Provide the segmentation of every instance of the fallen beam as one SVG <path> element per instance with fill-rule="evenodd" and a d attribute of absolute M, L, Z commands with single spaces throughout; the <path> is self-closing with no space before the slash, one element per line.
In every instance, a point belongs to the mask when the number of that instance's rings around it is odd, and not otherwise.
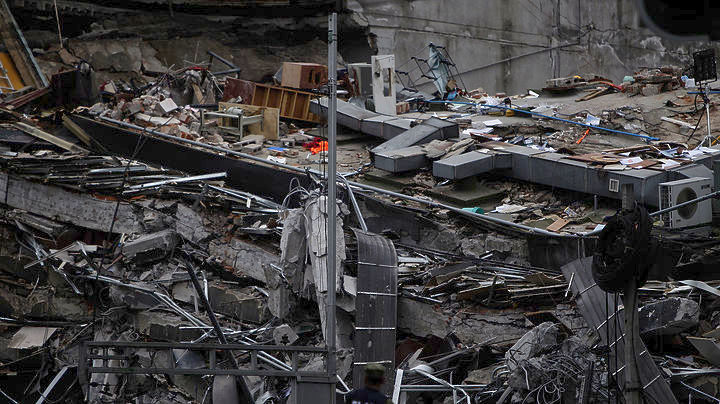
<path fill-rule="evenodd" d="M 42 184 L 11 176 L 6 173 L 0 173 L 0 202 L 13 208 L 22 209 L 31 213 L 89 229 L 106 232 L 110 230 L 117 204 L 115 201 L 97 199 L 88 194 L 72 192 L 59 187 Z M 126 203 L 119 203 L 113 231 L 117 233 L 134 233 L 143 231 L 141 224 L 133 210 L 133 206 Z"/>
<path fill-rule="evenodd" d="M 12 124 L 18 129 L 36 138 L 44 140 L 65 150 L 70 152 L 84 154 L 88 154 L 89 150 L 43 131 L 37 128 L 21 122 Z"/>

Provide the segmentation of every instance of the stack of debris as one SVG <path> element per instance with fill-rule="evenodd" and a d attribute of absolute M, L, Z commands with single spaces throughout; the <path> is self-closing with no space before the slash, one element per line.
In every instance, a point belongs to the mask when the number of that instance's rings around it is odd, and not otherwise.
<path fill-rule="evenodd" d="M 675 90 L 683 86 L 684 84 L 681 78 L 683 74 L 683 69 L 676 66 L 666 66 L 659 68 L 646 68 L 636 72 L 633 76 L 626 76 L 623 82 L 623 89 L 629 96 L 641 94 L 644 96 L 652 96 L 661 93 Z"/>
<path fill-rule="evenodd" d="M 382 388 L 397 402 L 529 403 L 618 401 L 623 392 L 624 345 L 620 295 L 601 292 L 592 278 L 592 254 L 598 240 L 588 230 L 601 230 L 618 205 L 622 185 L 637 184 L 640 203 L 657 204 L 660 181 L 701 175 L 709 193 L 709 172 L 720 151 L 703 143 L 690 148 L 695 110 L 678 111 L 679 119 L 650 115 L 636 104 L 609 108 L 602 103 L 629 102 L 617 85 L 597 75 L 551 79 L 545 89 L 573 107 L 531 91 L 520 96 L 467 90 L 446 49 L 430 44 L 431 59 L 415 61 L 423 78 L 433 77 L 439 99 L 431 100 L 413 86 L 411 74 L 394 71 L 394 55 L 374 56 L 369 63 L 350 64 L 347 73 L 319 64 L 285 62 L 273 85 L 240 79 L 241 68 L 210 51 L 210 63 L 188 63 L 181 69 L 166 68 L 144 41 L 126 40 L 103 49 L 78 43 L 45 54 L 78 69 L 53 77 L 53 87 L 28 77 L 37 94 L 14 90 L 4 100 L 0 130 L 0 328 L 0 395 L 9 401 L 213 403 L 239 402 L 278 403 L 324 401 L 308 391 L 329 369 L 327 341 L 336 341 L 338 392 L 361 386 L 366 364 L 383 365 L 388 381 Z M 658 273 L 638 291 L 642 350 L 635 356 L 648 400 L 672 404 L 679 397 L 718 397 L 720 315 L 716 269 L 720 253 L 717 237 L 656 228 Z M 329 78 L 341 77 L 352 102 L 340 102 L 338 122 L 348 128 L 339 143 L 338 166 L 353 170 L 338 177 L 337 217 L 329 217 L 325 171 L 329 148 L 319 121 L 328 101 L 319 99 Z M 676 68 L 643 69 L 625 82 L 624 90 L 652 106 L 653 95 L 680 88 L 682 71 Z M 101 91 L 103 103 L 86 102 L 66 95 L 84 87 Z M 91 76 L 93 69 L 80 58 L 91 61 L 105 78 L 102 85 L 68 79 L 68 75 Z M 327 223 L 336 223 L 336 251 L 328 249 Z M 697 109 L 683 93 L 668 107 Z M 211 74 L 212 60 L 218 60 L 232 70 Z M 688 134 L 667 134 L 669 124 L 688 128 Z M 335 257 L 335 279 L 329 279 L 328 257 Z M 575 103 L 569 92 L 592 90 Z M 407 87 L 395 92 L 395 74 Z M 35 101 L 52 91 L 58 100 Z M 363 169 L 372 164 L 393 174 Z M 80 102 L 75 114 L 62 116 Z M 326 309 L 335 300 L 334 317 Z"/>

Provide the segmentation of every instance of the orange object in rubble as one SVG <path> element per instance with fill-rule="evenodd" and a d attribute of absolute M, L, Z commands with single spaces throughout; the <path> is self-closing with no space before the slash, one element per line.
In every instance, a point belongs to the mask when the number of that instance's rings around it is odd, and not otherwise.
<path fill-rule="evenodd" d="M 320 141 L 317 146 L 310 148 L 310 150 L 313 155 L 328 150 L 328 142 L 326 141 Z"/>

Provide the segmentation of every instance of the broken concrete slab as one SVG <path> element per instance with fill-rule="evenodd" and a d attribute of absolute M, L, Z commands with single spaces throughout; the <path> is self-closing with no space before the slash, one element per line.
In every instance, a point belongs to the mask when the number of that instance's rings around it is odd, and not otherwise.
<path fill-rule="evenodd" d="M 283 324 L 273 329 L 273 339 L 277 345 L 292 345 L 299 337 L 291 327 L 287 324 Z"/>
<path fill-rule="evenodd" d="M 462 341 L 466 343 L 482 343 L 492 339 L 497 339 L 502 335 L 501 341 L 495 341 L 505 344 L 513 342 L 522 337 L 529 329 L 522 310 L 484 310 L 481 317 L 472 313 L 460 313 L 444 312 L 441 308 L 436 308 L 431 304 L 418 301 L 407 297 L 398 296 L 398 329 L 414 335 L 423 336 L 432 335 L 443 338 L 452 332 Z"/>
<path fill-rule="evenodd" d="M 505 363 L 511 371 L 517 367 L 524 361 L 556 348 L 563 338 L 560 325 L 550 322 L 546 322 L 537 326 L 527 333 L 508 350 L 505 355 Z"/>
<path fill-rule="evenodd" d="M 241 321 L 247 321 L 255 323 L 261 323 L 267 319 L 269 314 L 264 299 L 238 290 L 232 287 L 221 284 L 211 284 L 208 289 L 208 298 L 214 311 L 223 314 L 233 317 Z"/>
<path fill-rule="evenodd" d="M 209 253 L 226 265 L 232 268 L 239 275 L 245 275 L 262 282 L 267 281 L 263 267 L 265 265 L 279 264 L 279 256 L 256 245 L 233 237 L 229 242 L 218 240 L 214 240 L 209 243 L 208 248 Z"/>
<path fill-rule="evenodd" d="M 698 303 L 693 300 L 678 297 L 674 297 L 657 301 L 643 306 L 639 311 L 639 323 L 640 331 L 643 336 L 660 335 L 671 336 L 687 330 L 698 325 L 699 321 L 700 312 Z"/>
<path fill-rule="evenodd" d="M 39 347 L 43 346 L 48 339 L 57 331 L 57 328 L 51 327 L 33 327 L 27 326 L 21 328 L 14 334 L 8 345 L 8 348 L 15 349 L 26 349 Z"/>
<path fill-rule="evenodd" d="M 198 330 L 193 330 L 186 328 L 181 330 L 181 326 L 188 326 L 190 324 L 182 320 L 179 316 L 165 312 L 144 310 L 137 313 L 134 317 L 134 326 L 137 331 L 148 336 L 153 339 L 164 341 L 180 341 L 195 338 L 199 335 Z"/>
<path fill-rule="evenodd" d="M 378 152 L 374 154 L 374 165 L 379 169 L 395 173 L 400 173 L 419 169 L 428 165 L 429 161 L 424 150 L 421 146 L 412 146 L 408 147 Z"/>
<path fill-rule="evenodd" d="M 166 98 L 166 99 L 157 103 L 155 107 L 155 111 L 161 115 L 165 116 L 179 108 L 175 102 L 174 102 L 172 98 Z"/>
<path fill-rule="evenodd" d="M 59 221 L 73 224 L 90 229 L 107 232 L 113 223 L 113 230 L 118 233 L 135 233 L 141 231 L 140 223 L 130 204 L 120 203 L 116 214 L 115 209 L 118 204 L 114 201 L 97 199 L 86 193 L 79 193 L 68 191 L 59 187 L 42 184 L 26 180 L 20 177 L 11 177 L 6 173 L 0 173 L 0 200 L 11 207 L 23 209 L 32 213 Z"/>
<path fill-rule="evenodd" d="M 128 309 L 137 310 L 146 310 L 154 307 L 161 303 L 153 296 L 135 289 L 125 288 L 109 288 L 109 299 L 118 306 L 125 307 Z"/>
<path fill-rule="evenodd" d="M 133 240 L 124 243 L 121 250 L 123 255 L 131 261 L 137 264 L 146 264 L 159 261 L 168 256 L 175 248 L 179 240 L 177 233 L 173 230 L 164 230 L 157 232 L 143 235 Z"/>

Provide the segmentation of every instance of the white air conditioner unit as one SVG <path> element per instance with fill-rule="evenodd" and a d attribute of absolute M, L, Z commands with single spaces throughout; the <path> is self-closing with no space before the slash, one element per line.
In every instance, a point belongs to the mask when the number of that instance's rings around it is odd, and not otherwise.
<path fill-rule="evenodd" d="M 659 193 L 660 209 L 666 209 L 691 200 L 707 195 L 711 193 L 712 180 L 708 178 L 694 177 L 686 179 L 663 183 L 659 184 Z M 711 200 L 708 199 L 703 201 L 685 206 L 678 209 L 662 215 L 662 219 L 666 227 L 675 228 L 682 228 L 696 226 L 706 224 L 712 222 L 712 213 Z"/>

